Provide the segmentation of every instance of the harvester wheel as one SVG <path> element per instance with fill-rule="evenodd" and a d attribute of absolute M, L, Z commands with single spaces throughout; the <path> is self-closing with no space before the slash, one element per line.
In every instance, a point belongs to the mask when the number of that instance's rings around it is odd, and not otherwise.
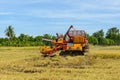
<path fill-rule="evenodd" d="M 72 56 L 84 55 L 84 52 L 82 51 L 72 51 Z"/>
<path fill-rule="evenodd" d="M 65 56 L 65 51 L 62 51 L 58 54 L 61 56 Z"/>
<path fill-rule="evenodd" d="M 85 52 L 83 51 L 82 50 L 81 55 L 84 55 Z"/>
<path fill-rule="evenodd" d="M 75 56 L 80 55 L 84 55 L 84 52 L 82 51 L 75 51 L 69 50 L 71 51 L 61 51 L 59 55 L 64 56 L 68 56 L 66 55 L 71 56 Z"/>

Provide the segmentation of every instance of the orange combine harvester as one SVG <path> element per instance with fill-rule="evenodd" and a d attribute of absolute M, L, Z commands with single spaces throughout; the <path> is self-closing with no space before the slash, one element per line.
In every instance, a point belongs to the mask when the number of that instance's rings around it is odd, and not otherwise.
<path fill-rule="evenodd" d="M 51 48 L 50 46 L 41 46 L 40 49 L 40 53 L 41 53 L 45 56 L 51 56 L 55 55 L 57 51 L 61 51 L 60 54 L 61 55 L 71 54 L 73 55 L 80 54 L 85 55 L 83 54 L 87 51 L 88 47 L 88 41 L 86 37 L 85 32 L 84 30 L 75 30 L 73 26 L 71 25 L 67 31 L 64 35 L 65 36 L 61 35 L 58 35 L 58 33 L 56 33 L 57 37 L 55 40 L 51 40 L 43 38 L 42 40 L 45 41 L 51 42 L 52 44 Z"/>

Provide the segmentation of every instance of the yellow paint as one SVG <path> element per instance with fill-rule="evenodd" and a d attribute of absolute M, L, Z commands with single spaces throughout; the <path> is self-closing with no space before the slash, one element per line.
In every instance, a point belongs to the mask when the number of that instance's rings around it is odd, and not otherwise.
<path fill-rule="evenodd" d="M 59 38 L 57 42 L 56 41 L 55 39 L 54 42 L 55 43 L 63 43 L 63 38 Z"/>
<path fill-rule="evenodd" d="M 40 49 L 41 52 L 48 51 L 52 50 L 53 49 L 48 46 L 41 46 Z"/>
<path fill-rule="evenodd" d="M 77 43 L 84 43 L 84 37 L 82 36 L 74 36 L 74 41 L 72 42 Z"/>
<path fill-rule="evenodd" d="M 79 44 L 74 44 L 71 46 L 67 46 L 67 50 L 78 50 L 82 51 L 82 46 Z"/>

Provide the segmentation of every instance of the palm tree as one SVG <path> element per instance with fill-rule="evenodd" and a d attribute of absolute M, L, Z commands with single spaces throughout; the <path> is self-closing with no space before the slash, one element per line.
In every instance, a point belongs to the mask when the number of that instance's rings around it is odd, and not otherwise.
<path fill-rule="evenodd" d="M 14 29 L 11 25 L 7 27 L 5 31 L 6 36 L 10 37 L 8 38 L 11 39 L 14 37 L 15 37 L 14 30 L 13 32 Z"/>

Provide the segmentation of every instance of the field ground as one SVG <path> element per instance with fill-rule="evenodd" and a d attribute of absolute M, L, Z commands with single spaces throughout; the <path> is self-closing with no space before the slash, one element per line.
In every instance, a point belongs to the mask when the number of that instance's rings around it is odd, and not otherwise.
<path fill-rule="evenodd" d="M 57 55 L 53 57 L 43 57 L 39 52 L 39 47 L 0 47 L 0 80 L 120 80 L 120 46 L 112 46 L 108 47 L 100 46 L 90 46 L 90 49 L 88 53 L 84 53 L 86 54 L 83 56 L 67 56 L 65 57 Z"/>

